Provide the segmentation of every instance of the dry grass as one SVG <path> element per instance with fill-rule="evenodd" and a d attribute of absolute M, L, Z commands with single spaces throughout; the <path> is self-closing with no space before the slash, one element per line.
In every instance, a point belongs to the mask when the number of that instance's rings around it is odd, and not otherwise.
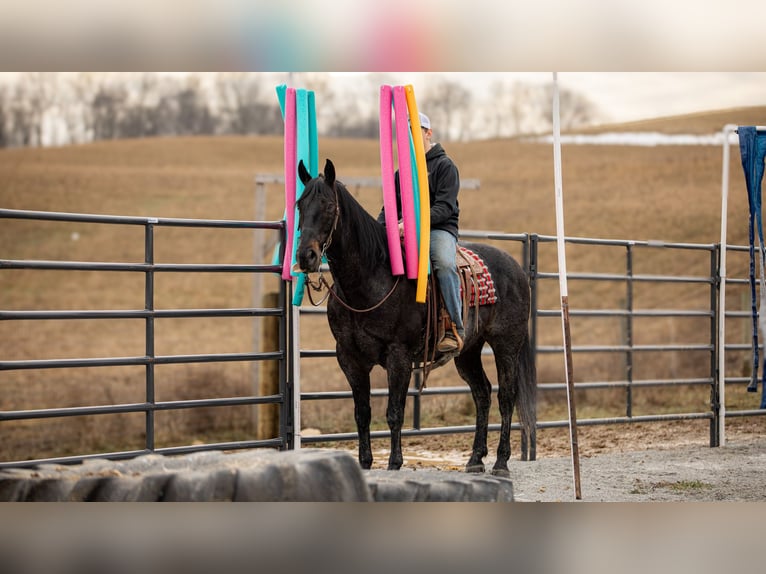
<path fill-rule="evenodd" d="M 226 137 L 117 141 L 54 149 L 0 150 L 0 204 L 3 208 L 183 218 L 253 219 L 256 212 L 254 175 L 282 171 L 281 138 Z M 721 151 L 718 147 L 674 147 L 566 146 L 563 151 L 566 230 L 569 236 L 715 244 L 719 240 Z M 552 153 L 548 145 L 499 140 L 444 145 L 459 165 L 462 177 L 481 179 L 481 189 L 461 194 L 462 228 L 555 235 Z M 0 274 L 0 309 L 143 309 L 143 276 L 129 273 L 4 270 Z M 138 367 L 0 371 L 0 409 L 7 410 L 144 401 L 144 372 Z M 71 357 L 142 356 L 145 350 L 143 321 L 0 321 L 1 360 Z M 0 230 L 1 259 L 63 259 L 83 261 L 143 261 L 142 228 L 3 220 Z M 143 414 L 2 423 L 1 460 L 143 447 Z M 271 252 L 253 254 L 253 232 L 238 230 L 157 229 L 155 239 L 156 261 L 171 263 L 268 262 Z M 249 319 L 157 319 L 157 354 L 231 353 L 252 351 L 257 326 Z M 252 306 L 253 280 L 248 275 L 180 274 L 157 275 L 156 309 Z M 163 366 L 157 368 L 157 400 L 251 395 L 252 366 L 236 364 Z M 255 431 L 250 408 L 229 408 L 158 413 L 157 420 L 158 446 L 251 437 Z M 633 328 L 635 344 L 709 343 L 710 323 L 704 318 L 635 319 Z M 709 374 L 709 354 L 697 353 L 636 353 L 633 378 L 693 378 Z M 707 411 L 710 389 L 700 386 L 673 390 L 635 389 L 633 414 Z M 332 157 L 341 178 L 379 173 L 379 149 L 375 141 L 322 140 L 320 158 Z M 635 249 L 634 274 L 708 275 L 708 253 Z M 674 133 L 711 133 L 727 123 L 762 123 L 766 108 L 658 120 L 625 127 Z M 708 308 L 710 295 L 707 286 L 635 285 L 634 308 Z M 626 286 L 604 281 L 571 281 L 571 309 L 616 309 L 625 306 Z M 568 246 L 569 272 L 625 273 L 625 248 Z M 316 401 L 303 406 L 303 424 L 329 433 L 354 430 L 351 401 Z M 467 395 L 424 398 L 423 426 L 473 423 L 473 404 Z M 578 381 L 624 380 L 625 358 L 618 353 L 576 354 L 575 375 Z M 624 339 L 624 321 L 611 318 L 573 319 L 573 345 L 618 344 Z M 730 189 L 729 243 L 747 244 L 747 201 L 742 175 L 733 149 Z M 346 390 L 346 384 L 333 359 L 317 359 L 302 365 L 303 390 Z M 580 417 L 624 415 L 625 390 L 578 392 Z M 302 318 L 303 348 L 323 349 L 335 347 L 323 317 Z M 558 353 L 539 357 L 540 383 L 562 381 L 563 363 Z M 566 417 L 561 392 L 542 393 L 539 418 L 551 420 Z M 538 344 L 560 345 L 560 321 L 541 318 Z M 279 186 L 267 186 L 266 219 L 281 219 L 284 203 Z M 540 309 L 557 308 L 558 286 L 554 281 L 541 282 Z M 432 373 L 428 386 L 461 385 L 452 366 Z M 379 189 L 352 190 L 370 212 L 380 209 Z M 556 271 L 555 244 L 541 244 L 541 271 Z M 727 401 L 728 407 L 756 405 L 755 396 L 733 390 Z M 726 355 L 733 372 L 748 373 L 748 353 Z M 749 341 L 745 322 L 730 321 L 729 340 Z M 746 276 L 747 256 L 730 255 L 730 275 Z M 729 309 L 748 308 L 747 290 L 729 296 Z M 383 400 L 374 400 L 375 427 L 385 428 Z M 373 386 L 385 387 L 384 372 L 374 370 Z M 488 372 L 494 381 L 494 367 L 488 359 Z M 507 248 L 517 255 L 517 244 Z"/>

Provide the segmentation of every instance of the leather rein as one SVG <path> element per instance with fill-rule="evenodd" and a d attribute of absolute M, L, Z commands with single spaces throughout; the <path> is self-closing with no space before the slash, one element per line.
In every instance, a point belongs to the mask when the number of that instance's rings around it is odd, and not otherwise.
<path fill-rule="evenodd" d="M 369 308 L 361 309 L 354 308 L 341 299 L 324 277 L 320 269 L 319 274 L 316 282 L 312 281 L 308 273 L 304 273 L 307 284 L 312 288 L 308 290 L 309 299 L 312 305 L 316 307 L 325 302 L 330 295 L 345 308 L 350 311 L 357 313 L 363 313 L 370 312 L 380 307 L 393 293 L 396 289 L 402 276 L 397 276 L 395 283 L 387 294 L 377 303 Z M 320 266 L 322 261 L 325 257 L 326 252 L 332 242 L 334 232 L 336 231 L 339 220 L 339 199 L 336 184 L 333 184 L 333 189 L 335 196 L 335 212 L 333 224 L 327 239 L 322 247 L 320 258 Z M 323 286 L 327 288 L 327 293 L 319 302 L 315 302 L 311 294 L 311 289 L 318 292 L 322 290 Z"/>

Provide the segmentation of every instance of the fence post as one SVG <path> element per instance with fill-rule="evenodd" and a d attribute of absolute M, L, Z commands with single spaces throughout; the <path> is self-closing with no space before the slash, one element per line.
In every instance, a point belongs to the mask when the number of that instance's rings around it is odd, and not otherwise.
<path fill-rule="evenodd" d="M 153 314 L 154 308 L 154 257 L 153 250 L 154 240 L 153 233 L 155 220 L 149 219 L 145 224 L 145 263 L 147 267 L 145 274 L 145 310 L 150 312 L 147 316 L 145 322 L 145 351 L 148 361 L 145 368 L 145 389 L 147 408 L 145 416 L 145 444 L 148 451 L 155 451 L 155 429 L 154 410 L 155 398 L 154 361 L 155 353 L 154 320 Z"/>
<path fill-rule="evenodd" d="M 530 287 L 530 318 L 531 322 L 530 329 L 530 343 L 533 355 L 534 364 L 537 364 L 537 283 L 538 259 L 538 234 L 529 234 L 529 246 L 528 248 L 529 254 L 527 259 L 528 269 L 527 269 Z"/>
<path fill-rule="evenodd" d="M 277 361 L 261 361 L 257 363 L 258 372 L 258 396 L 270 396 L 280 394 L 279 365 Z M 273 438 L 279 436 L 279 426 L 280 420 L 278 404 L 263 404 L 258 406 L 257 436 L 258 440 Z M 260 348 L 257 352 L 268 352 L 279 348 L 279 317 L 273 316 L 262 317 L 260 333 Z M 263 294 L 262 303 L 263 308 L 276 308 L 279 304 L 279 295 L 276 291 Z"/>
<path fill-rule="evenodd" d="M 284 385 L 283 400 L 283 414 L 280 426 L 280 435 L 285 441 L 285 449 L 299 449 L 301 445 L 300 428 L 300 308 L 292 305 L 293 287 L 292 282 L 282 281 L 282 288 L 280 292 L 280 305 L 284 311 L 284 318 L 280 338 L 287 357 L 285 373 L 287 377 L 281 379 Z M 285 256 L 283 252 L 285 243 L 283 238 L 280 260 Z"/>
<path fill-rule="evenodd" d="M 255 206 L 254 221 L 265 221 L 265 183 L 256 177 L 256 183 L 254 200 Z M 253 263 L 257 264 L 264 260 L 265 252 L 264 246 L 265 242 L 265 231 L 261 229 L 253 229 Z M 253 274 L 252 291 L 252 306 L 256 307 L 263 303 L 266 307 L 266 301 L 262 294 L 262 286 L 263 282 L 260 274 Z M 253 348 L 254 352 L 260 352 L 265 348 L 263 338 L 264 324 L 253 318 Z M 252 383 L 252 393 L 261 396 L 261 365 L 258 361 L 251 365 Z M 252 422 L 258 437 L 261 437 L 260 416 L 261 409 L 256 407 L 252 409 Z"/>
<path fill-rule="evenodd" d="M 625 359 L 626 363 L 625 370 L 627 384 L 626 393 L 626 417 L 632 417 L 632 405 L 633 361 L 634 357 L 633 350 L 633 243 L 627 244 L 626 259 L 626 310 L 627 312 L 625 322 L 625 344 L 627 348 Z"/>
<path fill-rule="evenodd" d="M 721 279 L 721 245 L 717 243 L 711 251 L 710 271 L 711 277 L 710 307 L 711 311 L 710 328 L 710 337 L 712 349 L 710 358 L 711 388 L 711 407 L 713 416 L 710 422 L 710 447 L 720 447 L 721 399 L 719 389 L 719 379 L 725 384 L 725 361 L 723 362 L 724 368 L 719 370 L 720 359 L 726 350 L 719 345 L 719 331 L 718 327 L 719 321 L 725 321 L 725 309 L 717 309 L 717 303 L 719 299 L 719 289 L 726 289 Z"/>

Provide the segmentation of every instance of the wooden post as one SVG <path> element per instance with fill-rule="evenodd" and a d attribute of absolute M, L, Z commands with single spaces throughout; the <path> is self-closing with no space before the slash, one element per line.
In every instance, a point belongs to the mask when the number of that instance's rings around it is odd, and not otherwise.
<path fill-rule="evenodd" d="M 553 72 L 553 79 L 554 95 L 553 99 L 554 157 L 554 174 L 557 232 L 558 267 L 561 299 L 563 342 L 564 342 L 570 437 L 572 460 L 574 491 L 576 500 L 581 500 L 580 465 L 576 413 L 572 350 L 571 343 L 565 245 L 562 174 L 561 159 L 559 93 L 557 78 L 557 72 Z"/>

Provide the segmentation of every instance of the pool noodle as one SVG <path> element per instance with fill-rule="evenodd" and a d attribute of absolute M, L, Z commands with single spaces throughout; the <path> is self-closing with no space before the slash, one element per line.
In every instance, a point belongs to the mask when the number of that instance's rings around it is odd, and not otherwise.
<path fill-rule="evenodd" d="M 296 145 L 296 93 L 294 88 L 287 88 L 285 106 L 284 155 L 285 191 L 285 209 L 286 227 L 285 234 L 286 238 L 282 268 L 282 278 L 287 281 L 291 280 L 291 266 L 293 238 L 294 218 L 297 174 Z"/>
<path fill-rule="evenodd" d="M 412 173 L 414 210 L 416 227 L 416 234 L 418 245 L 419 247 L 421 234 L 420 227 L 420 197 L 418 192 L 419 188 L 419 182 L 417 170 L 417 159 L 412 129 L 410 130 L 409 139 L 410 157 L 410 161 Z"/>
<path fill-rule="evenodd" d="M 302 160 L 306 166 L 310 166 L 310 124 L 308 94 L 306 89 L 297 89 L 296 94 L 296 110 L 297 138 L 296 147 L 297 151 L 296 164 Z M 293 270 L 296 262 L 296 253 L 300 238 L 300 232 L 298 228 L 298 221 L 297 202 L 300 198 L 305 186 L 301 180 L 296 177 L 296 207 L 294 207 L 294 216 L 293 239 L 291 246 L 291 272 L 296 279 L 293 296 L 293 305 L 301 305 L 305 288 L 305 273 Z"/>
<path fill-rule="evenodd" d="M 409 279 L 416 279 L 418 275 L 418 250 L 414 212 L 414 206 L 412 180 L 412 171 L 409 159 L 409 130 L 407 114 L 407 103 L 403 86 L 394 86 L 393 94 L 396 124 L 396 133 L 399 167 L 400 192 L 402 207 L 402 216 L 404 229 L 405 261 L 406 274 Z"/>
<path fill-rule="evenodd" d="M 301 104 L 299 98 L 297 107 L 299 120 L 298 141 L 298 159 L 304 159 L 304 163 L 312 177 L 318 173 L 318 141 L 316 125 L 315 91 L 306 91 L 306 98 L 307 114 L 305 128 L 305 133 L 301 133 Z M 293 305 L 301 306 L 305 291 L 306 274 L 299 273 L 296 281 L 293 298 Z M 299 232 L 296 232 L 293 250 L 297 248 Z M 301 181 L 298 185 L 300 190 L 299 197 L 304 187 Z M 298 216 L 296 207 L 296 231 L 297 227 Z M 326 257 L 323 257 L 322 262 L 326 263 Z M 292 262 L 295 263 L 295 255 Z"/>
<path fill-rule="evenodd" d="M 404 269 L 401 251 L 401 245 L 398 230 L 398 218 L 394 174 L 392 120 L 392 86 L 383 84 L 380 89 L 380 142 L 381 174 L 385 221 L 391 268 L 392 274 L 396 276 L 404 274 Z"/>
<path fill-rule="evenodd" d="M 284 122 L 285 114 L 286 92 L 287 88 L 286 84 L 281 84 L 276 87 L 276 91 L 280 107 L 281 114 Z M 274 250 L 272 261 L 272 265 L 280 265 L 280 240 L 277 240 Z M 283 214 L 283 221 L 287 219 L 285 210 Z"/>
<path fill-rule="evenodd" d="M 315 92 L 312 90 L 308 92 L 309 129 L 309 151 L 310 149 L 308 169 L 312 177 L 316 177 L 319 170 L 318 163 L 318 137 L 316 123 L 316 115 Z"/>
<path fill-rule="evenodd" d="M 420 225 L 421 235 L 419 245 L 419 261 L 416 294 L 416 302 L 425 303 L 427 280 L 430 258 L 430 206 L 429 187 L 424 145 L 417 106 L 413 86 L 407 85 L 405 89 L 414 140 L 418 176 L 420 204 Z"/>

